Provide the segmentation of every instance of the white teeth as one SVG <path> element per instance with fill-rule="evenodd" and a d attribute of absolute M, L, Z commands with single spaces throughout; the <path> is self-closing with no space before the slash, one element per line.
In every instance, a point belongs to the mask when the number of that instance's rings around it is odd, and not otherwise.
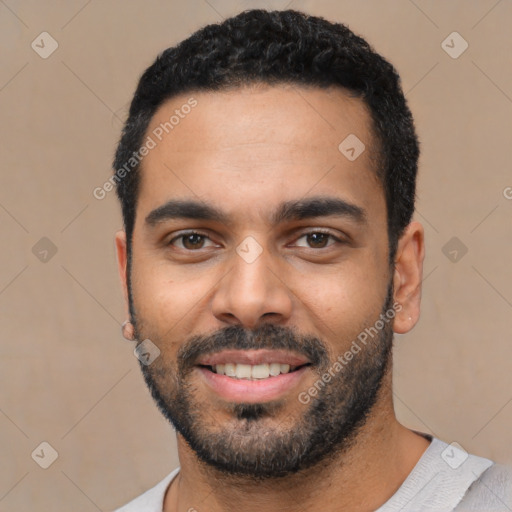
<path fill-rule="evenodd" d="M 264 379 L 273 376 L 277 376 L 282 373 L 289 373 L 292 367 L 288 364 L 273 363 L 267 364 L 267 363 L 255 365 L 230 363 L 218 364 L 213 367 L 215 373 L 231 377 L 235 377 L 239 379 Z"/>
<path fill-rule="evenodd" d="M 227 363 L 225 364 L 225 368 L 224 370 L 226 375 L 231 377 L 235 377 L 236 375 L 236 365 L 231 363 Z"/>
<path fill-rule="evenodd" d="M 236 377 L 240 379 L 243 378 L 250 378 L 251 376 L 251 365 L 245 364 L 237 364 L 236 367 Z"/>
<path fill-rule="evenodd" d="M 256 365 L 252 366 L 252 375 L 251 375 L 253 379 L 259 379 L 268 378 L 270 374 L 269 368 L 269 364 L 258 364 L 260 365 Z"/>
<path fill-rule="evenodd" d="M 281 371 L 281 365 L 278 363 L 271 363 L 270 366 L 270 375 L 275 376 L 279 375 Z"/>

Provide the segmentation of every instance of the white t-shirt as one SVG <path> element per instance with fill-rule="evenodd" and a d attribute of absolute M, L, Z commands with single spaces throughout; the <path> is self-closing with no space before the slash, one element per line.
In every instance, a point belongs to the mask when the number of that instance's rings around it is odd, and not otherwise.
<path fill-rule="evenodd" d="M 510 512 L 512 508 L 512 468 L 496 464 L 488 459 L 473 455 L 433 437 L 431 443 L 408 476 L 394 495 L 375 511 L 378 512 Z M 154 487 L 114 512 L 162 512 L 166 490 L 179 471 L 179 466 Z"/>

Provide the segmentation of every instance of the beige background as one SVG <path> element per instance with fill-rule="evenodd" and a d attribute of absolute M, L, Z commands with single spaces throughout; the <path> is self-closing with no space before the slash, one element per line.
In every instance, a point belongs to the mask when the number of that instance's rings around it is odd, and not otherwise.
<path fill-rule="evenodd" d="M 422 316 L 413 332 L 397 337 L 395 363 L 396 408 L 399 418 L 408 426 L 460 444 L 467 450 L 505 463 L 512 463 L 511 422 L 512 418 L 511 349 L 512 316 L 511 233 L 512 198 L 510 162 L 512 123 L 512 32 L 512 3 L 504 1 L 264 1 L 67 1 L 46 2 L 5 0 L 0 2 L 0 109 L 2 117 L 0 140 L 0 227 L 2 243 L 0 266 L 0 320 L 2 338 L 0 416 L 0 511 L 71 510 L 78 512 L 113 509 L 156 483 L 178 464 L 173 431 L 157 410 L 145 388 L 131 344 L 119 336 L 124 308 L 115 264 L 113 236 L 122 223 L 114 191 L 100 202 L 91 193 L 107 179 L 122 120 L 140 74 L 161 50 L 178 42 L 204 24 L 215 22 L 249 7 L 296 8 L 345 23 L 361 34 L 399 68 L 422 143 L 417 217 L 425 226 L 427 247 Z M 451 32 L 458 31 L 470 46 L 458 59 L 452 59 L 440 45 Z M 44 60 L 30 46 L 42 31 L 49 31 L 60 47 Z M 41 469 L 30 455 L 45 440 L 60 456 L 47 470 Z M 469 252 L 453 263 L 442 249 L 455 236 Z M 45 236 L 57 247 L 57 254 L 45 256 L 32 247 Z"/>

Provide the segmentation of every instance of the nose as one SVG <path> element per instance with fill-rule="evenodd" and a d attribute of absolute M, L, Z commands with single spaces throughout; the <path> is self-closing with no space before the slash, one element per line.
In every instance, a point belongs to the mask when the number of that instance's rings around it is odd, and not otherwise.
<path fill-rule="evenodd" d="M 265 249 L 255 261 L 247 261 L 234 250 L 232 258 L 232 265 L 227 273 L 221 280 L 212 300 L 212 313 L 218 320 L 230 325 L 240 325 L 250 329 L 255 329 L 261 324 L 270 320 L 275 324 L 284 324 L 291 316 L 293 301 L 293 293 L 284 282 L 283 276 L 277 271 L 271 268 L 272 264 L 271 257 Z"/>

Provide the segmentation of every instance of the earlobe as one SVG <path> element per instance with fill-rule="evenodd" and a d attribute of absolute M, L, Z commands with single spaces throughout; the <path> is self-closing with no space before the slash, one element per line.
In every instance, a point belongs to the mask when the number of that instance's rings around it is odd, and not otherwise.
<path fill-rule="evenodd" d="M 393 328 L 395 333 L 402 334 L 410 331 L 418 321 L 420 313 L 421 293 L 421 286 L 423 270 L 424 250 L 424 234 L 423 227 L 420 223 L 415 221 L 410 223 L 407 227 L 399 241 L 396 254 L 393 282 L 394 286 L 394 300 L 401 304 L 401 310 L 396 314 Z"/>
<path fill-rule="evenodd" d="M 126 320 L 122 325 L 121 327 L 121 331 L 124 338 L 129 341 L 134 341 L 135 339 L 134 327 L 132 323 L 128 320 Z"/>

